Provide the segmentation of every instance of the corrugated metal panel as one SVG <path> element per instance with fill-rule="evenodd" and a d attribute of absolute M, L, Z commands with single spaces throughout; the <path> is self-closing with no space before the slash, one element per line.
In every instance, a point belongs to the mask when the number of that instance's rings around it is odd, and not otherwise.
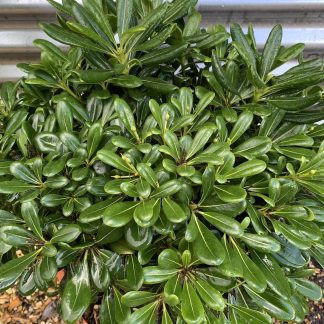
<path fill-rule="evenodd" d="M 284 26 L 283 45 L 290 45 L 297 42 L 304 42 L 309 55 L 324 55 L 324 0 L 205 0 L 200 0 L 197 7 L 202 13 L 204 26 L 220 23 L 228 26 L 229 22 L 236 21 L 246 26 L 250 22 L 254 24 L 257 46 L 262 47 L 271 28 L 275 24 L 280 22 Z M 0 0 L 0 82 L 9 79 L 15 79 L 21 75 L 15 67 L 16 62 L 33 61 L 38 60 L 38 49 L 33 46 L 33 39 L 38 38 L 48 38 L 38 27 L 39 21 L 55 21 L 55 12 L 45 0 Z"/>
<path fill-rule="evenodd" d="M 305 11 L 314 10 L 323 10 L 324 4 L 324 0 L 263 0 L 265 1 L 259 0 L 201 0 L 198 5 L 200 9 L 205 10 L 231 11 L 235 11 L 239 10 L 244 11 L 270 11 L 274 10 L 278 11 L 282 11 L 284 10 L 288 11 L 307 10 Z"/>

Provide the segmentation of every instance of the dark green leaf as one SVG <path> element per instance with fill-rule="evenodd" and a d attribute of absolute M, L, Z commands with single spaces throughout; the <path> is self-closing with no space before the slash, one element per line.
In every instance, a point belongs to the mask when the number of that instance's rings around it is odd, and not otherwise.
<path fill-rule="evenodd" d="M 0 280 L 1 282 L 9 279 L 13 277 L 18 276 L 34 261 L 41 250 L 35 250 L 35 251 L 28 253 L 21 257 L 13 259 L 0 266 Z"/>
<path fill-rule="evenodd" d="M 81 227 L 75 224 L 68 224 L 66 225 L 65 225 L 54 234 L 51 240 L 51 243 L 56 243 L 63 242 L 67 243 L 75 241 L 80 234 L 81 234 Z"/>
<path fill-rule="evenodd" d="M 197 229 L 197 235 L 195 239 L 192 244 L 193 244 L 193 248 L 195 253 L 200 261 L 206 264 L 211 265 L 218 265 L 222 263 L 225 257 L 225 253 L 223 248 L 221 244 L 215 235 L 204 225 L 195 217 L 194 218 L 195 225 Z"/>
<path fill-rule="evenodd" d="M 201 301 L 196 292 L 192 286 L 193 285 L 187 281 L 189 280 L 185 280 L 184 282 L 182 294 L 181 312 L 184 319 L 187 323 L 199 323 L 203 321 L 204 317 L 204 310 L 203 305 Z"/>
<path fill-rule="evenodd" d="M 69 322 L 74 322 L 80 319 L 83 314 L 90 304 L 91 300 L 91 293 L 89 277 L 89 272 L 87 260 L 85 257 L 78 269 L 72 278 L 67 282 L 63 292 L 61 308 L 63 320 Z"/>
<path fill-rule="evenodd" d="M 139 204 L 138 202 L 118 202 L 107 208 L 106 209 L 103 216 L 103 221 L 107 226 L 116 227 L 121 227 L 125 225 L 133 218 L 133 214 L 135 209 Z"/>

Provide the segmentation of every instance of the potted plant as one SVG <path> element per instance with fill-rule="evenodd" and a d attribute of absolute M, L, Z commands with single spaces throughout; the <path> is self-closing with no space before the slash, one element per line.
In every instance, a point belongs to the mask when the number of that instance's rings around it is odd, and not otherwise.
<path fill-rule="evenodd" d="M 238 24 L 232 24 L 230 32 L 218 25 L 200 29 L 201 16 L 194 8 L 196 1 L 176 0 L 170 3 L 161 1 L 83 0 L 83 6 L 72 0 L 65 0 L 62 5 L 50 0 L 58 12 L 56 24 L 42 24 L 43 30 L 54 39 L 69 46 L 66 51 L 45 40 L 34 40 L 41 51 L 41 61 L 36 64 L 18 64 L 27 75 L 16 83 L 6 82 L 1 87 L 0 168 L 0 255 L 0 292 L 17 283 L 20 294 L 29 295 L 37 289 L 61 296 L 60 309 L 63 320 L 69 323 L 77 322 L 92 303 L 100 303 L 100 323 L 271 323 L 272 319 L 302 322 L 308 310 L 306 298 L 317 300 L 321 299 L 321 289 L 307 279 L 313 271 L 306 268 L 312 256 L 323 266 L 324 250 L 322 240 L 324 208 L 324 126 L 317 124 L 323 117 L 322 83 L 324 76 L 322 60 L 304 61 L 302 54 L 304 44 L 297 44 L 287 48 L 281 45 L 282 30 L 279 24 L 273 28 L 262 51 L 256 48 L 252 26 L 244 33 Z M 297 57 L 300 63 L 281 75 L 273 75 L 272 70 Z M 58 271 L 63 269 L 65 274 L 59 286 L 55 279 Z"/>

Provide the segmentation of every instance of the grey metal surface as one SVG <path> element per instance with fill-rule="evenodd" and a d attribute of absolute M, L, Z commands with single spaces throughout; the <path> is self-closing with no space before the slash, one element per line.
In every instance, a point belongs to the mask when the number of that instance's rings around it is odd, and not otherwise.
<path fill-rule="evenodd" d="M 307 55 L 314 56 L 324 56 L 324 0 L 207 0 L 199 0 L 197 8 L 201 11 L 203 19 L 202 26 L 213 24 L 223 24 L 228 27 L 230 22 L 238 22 L 246 27 L 248 23 L 253 23 L 258 47 L 262 47 L 272 26 L 277 23 L 281 23 L 284 29 L 283 44 L 287 46 L 301 41 L 306 44 Z M 48 38 L 38 27 L 39 21 L 55 21 L 55 12 L 45 0 L 0 0 L 0 82 L 9 79 L 16 79 L 20 74 L 14 65 L 18 62 L 30 62 L 38 59 L 38 49 L 33 46 L 33 39 L 38 38 Z"/>
<path fill-rule="evenodd" d="M 11 30 L 0 30 L 0 53 L 20 53 L 23 55 L 30 52 L 39 52 L 39 50 L 33 45 L 33 41 L 38 38 L 50 40 L 57 45 L 63 46 L 62 45 L 48 37 L 44 32 L 38 29 L 31 29 L 27 30 L 21 29 L 15 29 Z"/>
<path fill-rule="evenodd" d="M 198 5 L 199 9 L 205 10 L 232 11 L 242 10 L 243 11 L 248 11 L 252 10 L 263 11 L 273 10 L 280 11 L 286 10 L 290 11 L 307 10 L 323 10 L 324 6 L 324 0 L 263 0 L 265 1 L 259 0 L 200 0 Z"/>
<path fill-rule="evenodd" d="M 199 0 L 198 8 L 202 10 L 212 10 L 231 11 L 240 10 L 244 11 L 255 10 L 275 10 L 279 11 L 286 10 L 292 11 L 301 10 L 321 10 L 324 6 L 324 0 L 252 0 Z M 19 13 L 34 12 L 43 13 L 54 12 L 53 8 L 44 0 L 0 0 L 0 11 L 3 13 Z M 56 2 L 61 2 L 60 0 Z"/>

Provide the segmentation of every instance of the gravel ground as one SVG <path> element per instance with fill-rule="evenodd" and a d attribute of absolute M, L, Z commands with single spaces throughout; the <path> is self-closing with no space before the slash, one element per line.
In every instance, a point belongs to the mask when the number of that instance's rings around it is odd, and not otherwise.
<path fill-rule="evenodd" d="M 324 298 L 323 298 L 319 301 L 310 301 L 309 304 L 309 314 L 305 320 L 304 323 L 311 324 L 323 324 L 324 322 Z M 322 269 L 317 268 L 312 264 L 311 263 L 311 267 L 315 268 L 314 275 L 309 279 L 319 285 L 322 289 L 322 290 L 324 294 L 324 270 Z"/>
<path fill-rule="evenodd" d="M 58 300 L 56 297 L 49 298 L 42 292 L 35 292 L 33 295 L 25 297 L 20 296 L 18 292 L 15 288 L 10 288 L 4 293 L 0 295 L 0 324 L 65 324 L 60 318 L 56 310 Z M 324 324 L 324 298 L 320 301 L 309 301 L 310 309 L 310 313 L 303 323 L 309 324 Z M 98 315 L 99 305 L 95 305 L 89 309 L 82 320 L 78 324 L 99 324 Z M 311 280 L 321 286 L 324 291 L 324 271 L 311 264 L 310 267 L 314 268 L 314 274 L 311 278 Z"/>

